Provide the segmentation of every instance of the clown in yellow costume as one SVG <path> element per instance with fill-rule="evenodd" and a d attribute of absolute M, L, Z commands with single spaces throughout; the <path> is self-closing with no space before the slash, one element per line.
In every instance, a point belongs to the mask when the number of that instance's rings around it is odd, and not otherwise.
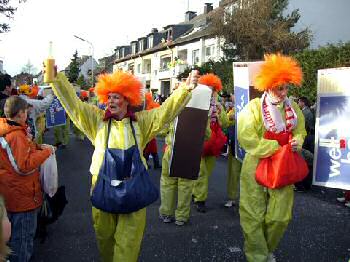
<path fill-rule="evenodd" d="M 233 108 L 227 113 L 227 115 L 229 123 L 229 129 L 231 129 L 229 133 L 233 133 L 231 137 L 229 137 L 230 140 L 228 144 L 229 148 L 228 161 L 227 184 L 227 195 L 228 199 L 224 206 L 229 208 L 235 205 L 238 198 L 239 188 L 239 182 L 241 167 L 241 163 L 235 156 L 234 140 L 236 135 L 234 131 L 235 129 L 235 112 Z"/>
<path fill-rule="evenodd" d="M 73 122 L 87 137 L 95 147 L 90 168 L 92 176 L 92 190 L 94 189 L 105 154 L 106 148 L 113 149 L 127 150 L 138 145 L 139 158 L 142 162 L 143 166 L 148 167 L 142 155 L 145 145 L 153 138 L 181 112 L 191 97 L 190 86 L 194 86 L 197 81 L 197 76 L 192 76 L 187 83 L 174 92 L 161 106 L 150 111 L 130 112 L 130 106 L 140 105 L 142 100 L 142 83 L 132 75 L 128 73 L 118 71 L 110 75 L 108 74 L 101 75 L 96 86 L 96 91 L 99 101 L 107 104 L 107 109 L 103 111 L 95 106 L 80 101 L 71 85 L 63 74 L 59 73 L 53 83 L 53 90 Z M 92 209 L 94 227 L 99 250 L 102 261 L 127 262 L 135 262 L 138 258 L 146 222 L 146 207 L 137 211 L 125 214 L 108 213 L 94 207 Z M 111 135 L 107 139 L 109 131 Z"/>
<path fill-rule="evenodd" d="M 216 157 L 220 155 L 222 148 L 226 142 L 227 137 L 223 134 L 222 129 L 228 127 L 228 120 L 226 112 L 217 100 L 217 94 L 222 88 L 222 84 L 220 78 L 213 74 L 206 74 L 199 79 L 199 83 L 213 88 L 213 93 L 209 113 L 208 127 L 210 130 L 210 137 L 205 141 L 200 165 L 200 170 L 198 179 L 194 181 L 192 192 L 197 211 L 202 213 L 206 212 L 206 207 L 205 202 L 208 195 L 208 190 L 209 178 L 211 175 L 215 166 Z"/>
<path fill-rule="evenodd" d="M 279 143 L 275 140 L 264 139 L 264 134 L 268 131 L 277 135 L 286 132 L 292 132 L 292 138 L 289 142 L 294 152 L 300 150 L 306 133 L 303 115 L 297 104 L 287 98 L 289 83 L 300 87 L 302 80 L 302 72 L 300 66 L 293 58 L 277 54 L 265 55 L 265 60 L 255 80 L 255 88 L 264 92 L 263 96 L 252 100 L 241 112 L 238 121 L 238 140 L 246 152 L 241 171 L 240 188 L 240 221 L 244 236 L 244 248 L 246 257 L 249 262 L 258 262 L 275 261 L 273 253 L 277 247 L 292 217 L 292 213 L 294 194 L 293 185 L 286 186 L 278 189 L 272 189 L 261 186 L 255 180 L 256 169 L 260 159 L 273 155 L 280 147 Z"/>

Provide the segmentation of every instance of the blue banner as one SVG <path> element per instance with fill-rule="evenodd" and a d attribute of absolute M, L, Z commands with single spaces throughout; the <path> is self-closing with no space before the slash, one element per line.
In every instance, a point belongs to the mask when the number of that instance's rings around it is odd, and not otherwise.
<path fill-rule="evenodd" d="M 315 162 L 316 167 L 314 170 L 314 184 L 328 187 L 345 189 L 350 190 L 350 116 L 350 96 L 340 95 L 342 96 L 320 96 L 319 99 L 318 124 L 316 131 L 317 141 L 315 153 Z"/>
<path fill-rule="evenodd" d="M 248 104 L 249 100 L 249 89 L 243 88 L 236 86 L 234 87 L 235 101 L 235 117 L 236 121 L 235 140 L 235 148 L 236 158 L 240 160 L 241 161 L 243 161 L 245 154 L 245 153 L 244 149 L 240 146 L 238 141 L 237 138 L 238 126 L 238 122 L 237 120 L 242 109 Z"/>
<path fill-rule="evenodd" d="M 46 111 L 46 127 L 49 128 L 56 126 L 66 125 L 66 113 L 60 102 L 57 98 L 54 98 L 53 102 L 52 103 L 48 109 Z"/>

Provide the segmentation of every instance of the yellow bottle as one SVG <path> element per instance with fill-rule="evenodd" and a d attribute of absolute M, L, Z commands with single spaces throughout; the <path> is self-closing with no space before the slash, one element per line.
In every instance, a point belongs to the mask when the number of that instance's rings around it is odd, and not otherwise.
<path fill-rule="evenodd" d="M 45 83 L 49 83 L 53 82 L 53 81 L 55 77 L 55 60 L 52 55 L 52 43 L 50 40 L 49 45 L 49 56 L 44 62 L 44 81 Z"/>

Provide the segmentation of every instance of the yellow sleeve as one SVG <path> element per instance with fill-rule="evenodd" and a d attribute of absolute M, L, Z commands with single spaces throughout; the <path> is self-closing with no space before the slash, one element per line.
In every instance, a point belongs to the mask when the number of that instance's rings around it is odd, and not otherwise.
<path fill-rule="evenodd" d="M 207 122 L 207 127 L 206 127 L 204 140 L 206 141 L 210 139 L 211 135 L 210 121 L 210 117 Z"/>
<path fill-rule="evenodd" d="M 97 129 L 103 117 L 104 111 L 98 108 L 97 107 L 81 101 L 76 94 L 74 88 L 63 73 L 59 73 L 51 85 L 54 92 L 65 109 L 68 115 L 75 125 L 78 128 L 87 136 L 93 144 L 96 136 Z"/>
<path fill-rule="evenodd" d="M 255 157 L 259 158 L 263 158 L 268 157 L 274 154 L 278 150 L 280 146 L 276 140 L 268 140 L 263 138 L 263 133 L 258 131 L 263 125 L 261 114 L 260 103 L 260 99 L 255 99 L 250 101 L 248 105 L 243 109 L 239 115 L 238 122 L 238 141 L 245 151 Z"/>
<path fill-rule="evenodd" d="M 227 128 L 229 125 L 229 120 L 227 114 L 222 106 L 221 107 L 221 111 L 218 118 L 220 125 L 223 128 Z"/>
<path fill-rule="evenodd" d="M 229 126 L 231 126 L 235 124 L 234 115 L 234 110 L 230 110 L 227 114 L 228 122 Z"/>
<path fill-rule="evenodd" d="M 305 119 L 303 114 L 298 105 L 294 102 L 292 102 L 292 106 L 296 113 L 297 117 L 297 126 L 293 129 L 292 134 L 293 132 L 293 138 L 297 140 L 298 144 L 298 150 L 300 151 L 302 147 L 304 140 L 307 134 L 305 127 Z"/>
<path fill-rule="evenodd" d="M 149 141 L 154 137 L 165 127 L 170 124 L 186 105 L 191 98 L 191 93 L 186 87 L 180 87 L 174 91 L 170 97 L 159 107 L 151 110 L 145 110 L 138 112 L 135 114 L 143 136 L 145 144 Z"/>

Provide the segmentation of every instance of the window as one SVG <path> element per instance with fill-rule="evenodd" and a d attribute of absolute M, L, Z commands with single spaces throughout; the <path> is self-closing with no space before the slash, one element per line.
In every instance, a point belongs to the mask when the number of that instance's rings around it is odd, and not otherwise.
<path fill-rule="evenodd" d="M 206 62 L 211 59 L 215 58 L 216 56 L 215 52 L 216 50 L 214 45 L 210 45 L 212 46 L 207 46 L 205 49 Z"/>
<path fill-rule="evenodd" d="M 171 61 L 171 57 L 167 56 L 169 57 L 165 57 L 161 58 L 160 63 L 160 70 L 158 71 L 165 71 L 169 70 L 168 65 Z"/>
<path fill-rule="evenodd" d="M 137 67 L 137 73 L 141 73 L 141 64 L 138 64 Z"/>
<path fill-rule="evenodd" d="M 143 51 L 144 49 L 143 44 L 143 40 L 142 40 L 140 41 L 139 42 L 139 51 Z"/>
<path fill-rule="evenodd" d="M 153 36 L 149 36 L 148 39 L 148 48 L 152 48 L 153 46 Z"/>
<path fill-rule="evenodd" d="M 167 32 L 167 41 L 172 41 L 173 40 L 173 36 L 172 29 L 169 29 Z"/>
<path fill-rule="evenodd" d="M 197 50 L 193 50 L 192 53 L 192 64 L 195 65 L 199 64 L 200 60 L 200 53 L 198 48 Z"/>
<path fill-rule="evenodd" d="M 136 43 L 135 43 L 133 44 L 132 45 L 132 54 L 136 54 Z"/>
<path fill-rule="evenodd" d="M 121 51 L 121 57 L 124 57 L 125 55 L 125 48 L 122 48 Z"/>

